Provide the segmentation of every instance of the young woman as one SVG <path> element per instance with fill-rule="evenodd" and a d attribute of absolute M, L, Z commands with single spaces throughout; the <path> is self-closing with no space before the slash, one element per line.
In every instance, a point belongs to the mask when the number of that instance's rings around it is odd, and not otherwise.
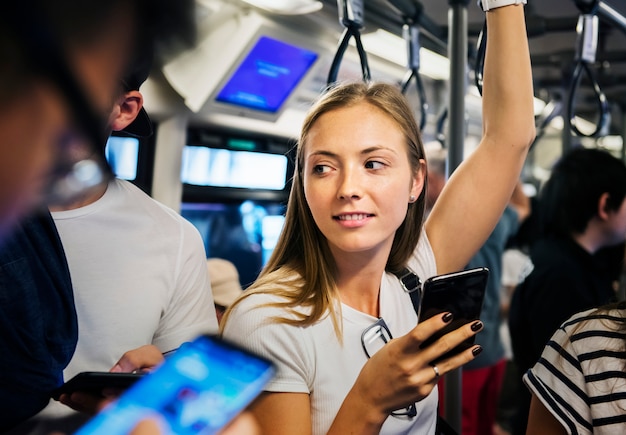
<path fill-rule="evenodd" d="M 487 12 L 489 32 L 484 77 L 484 136 L 478 149 L 453 173 L 426 223 L 422 225 L 426 178 L 424 151 L 410 106 L 394 85 L 348 83 L 330 90 L 311 110 L 305 121 L 298 146 L 296 168 L 284 228 L 273 255 L 257 282 L 226 312 L 223 335 L 276 361 L 279 372 L 252 409 L 265 432 L 275 434 L 434 433 L 438 398 L 436 384 L 439 376 L 468 362 L 481 351 L 478 345 L 434 365 L 430 363 L 482 328 L 481 322 L 464 325 L 426 348 L 419 348 L 422 342 L 452 319 L 447 313 L 418 324 L 410 299 L 396 275 L 406 266 L 423 280 L 434 275 L 462 269 L 492 230 L 511 195 L 534 134 L 533 97 L 529 57 L 522 5 L 508 5 Z"/>

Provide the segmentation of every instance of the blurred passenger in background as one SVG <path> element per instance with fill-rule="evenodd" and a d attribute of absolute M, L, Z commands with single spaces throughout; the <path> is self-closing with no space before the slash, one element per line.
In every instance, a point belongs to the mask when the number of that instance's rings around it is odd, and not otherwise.
<path fill-rule="evenodd" d="M 426 214 L 428 215 L 434 206 L 442 190 L 446 183 L 447 177 L 447 150 L 442 146 L 440 142 L 430 142 L 424 145 L 426 156 L 428 175 L 428 181 L 426 189 Z"/>
<path fill-rule="evenodd" d="M 0 239 L 19 218 L 42 202 L 44 192 L 57 198 L 69 193 L 67 184 L 59 182 L 74 170 L 75 155 L 91 156 L 102 140 L 106 120 L 104 116 L 111 107 L 111 98 L 124 74 L 132 51 L 151 48 L 156 44 L 161 48 L 174 45 L 172 35 L 190 35 L 194 28 L 191 12 L 192 1 L 172 2 L 165 0 L 102 1 L 82 2 L 74 0 L 45 1 L 34 0 L 30 2 L 10 2 L 4 7 L 0 20 L 0 56 L 4 61 L 0 73 L 0 215 Z"/>
<path fill-rule="evenodd" d="M 605 256 L 596 256 L 601 249 L 622 243 L 626 236 L 626 167 L 623 162 L 603 150 L 578 148 L 564 155 L 556 164 L 549 179 L 540 192 L 536 209 L 537 239 L 532 243 L 530 253 L 533 269 L 515 291 L 511 302 L 509 323 L 515 363 L 519 371 L 518 383 L 522 381 L 521 376 L 537 362 L 547 342 L 561 324 L 573 314 L 617 300 L 614 282 L 617 276 L 615 264 L 623 264 L 623 259 L 607 262 Z M 519 404 L 512 426 L 513 434 L 525 434 L 530 398 L 528 390 L 521 386 L 519 390 Z M 618 251 L 618 255 L 623 255 L 623 250 Z"/>
<path fill-rule="evenodd" d="M 502 322 L 501 288 L 504 251 L 510 238 L 516 234 L 520 224 L 530 213 L 530 199 L 523 193 L 522 183 L 518 181 L 508 204 L 488 238 L 467 265 L 467 268 L 486 267 L 490 270 L 480 318 L 484 325 L 483 329 L 476 337 L 476 342 L 484 349 L 480 356 L 466 364 L 462 371 L 462 434 L 467 435 L 489 435 L 493 434 L 499 397 L 506 366 L 505 348 L 500 333 L 500 326 Z M 433 143 L 426 150 L 429 173 L 427 196 L 434 206 L 445 183 L 447 154 L 447 150 Z M 430 187 L 433 177 L 437 181 Z M 441 379 L 440 384 L 444 383 L 446 379 Z"/>
<path fill-rule="evenodd" d="M 34 0 L 27 2 L 11 2 L 4 4 L 0 20 L 0 57 L 4 60 L 0 72 L 0 248 L 20 218 L 51 198 L 66 199 L 77 191 L 64 182 L 75 172 L 75 155 L 91 157 L 101 142 L 111 99 L 127 69 L 127 63 L 133 51 L 157 46 L 163 55 L 180 42 L 193 40 L 192 1 L 98 0 L 87 2 L 64 0 L 52 2 Z M 10 242 L 17 251 L 0 253 L 0 326 L 0 350 L 4 367 L 0 372 L 0 431 L 6 430 L 40 410 L 46 403 L 51 390 L 62 381 L 61 371 L 73 353 L 76 341 L 76 321 L 65 261 L 48 260 L 48 256 L 62 256 L 57 234 L 46 211 L 26 221 Z M 107 180 L 105 172 L 93 171 L 101 176 L 79 187 L 89 188 Z M 97 159 L 92 159 L 90 168 L 97 166 Z M 39 233 L 32 233 L 32 226 L 38 227 Z M 43 314 L 38 310 L 42 307 L 50 312 Z"/>
<path fill-rule="evenodd" d="M 220 323 L 223 316 L 226 310 L 243 292 L 239 279 L 239 275 L 236 267 L 232 262 L 219 258 L 208 258 L 207 263 L 216 314 L 218 323 Z"/>
<path fill-rule="evenodd" d="M 490 236 L 468 264 L 467 268 L 486 267 L 490 270 L 480 318 L 486 327 L 477 335 L 476 341 L 484 350 L 480 357 L 466 364 L 462 372 L 462 434 L 467 435 L 493 435 L 499 400 L 507 363 L 504 344 L 500 332 L 503 317 L 501 292 L 502 280 L 502 266 L 505 249 L 510 238 L 516 234 L 520 223 L 524 221 L 530 213 L 530 200 L 523 192 L 522 183 L 518 181 L 510 201 Z"/>

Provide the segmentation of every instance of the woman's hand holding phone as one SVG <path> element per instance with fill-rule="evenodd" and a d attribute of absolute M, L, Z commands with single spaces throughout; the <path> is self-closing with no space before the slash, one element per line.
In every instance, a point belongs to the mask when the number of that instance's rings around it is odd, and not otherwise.
<path fill-rule="evenodd" d="M 488 268 L 480 267 L 431 277 L 424 282 L 422 296 L 418 316 L 418 324 L 435 315 L 448 312 L 453 315 L 453 319 L 441 330 L 436 332 L 423 343 L 421 347 L 427 347 L 447 333 L 465 324 L 473 323 L 480 318 L 489 272 Z M 474 345 L 475 341 L 473 336 L 453 349 L 431 362 L 436 363 L 440 360 L 445 359 Z"/>
<path fill-rule="evenodd" d="M 478 344 L 438 362 L 435 370 L 431 362 L 439 359 L 465 341 L 475 336 L 482 328 L 482 322 L 478 321 L 463 325 L 445 335 L 426 347 L 422 347 L 423 343 L 439 331 L 445 328 L 454 320 L 448 312 L 432 317 L 420 323 L 406 335 L 391 340 L 376 352 L 366 363 L 346 400 L 355 402 L 362 401 L 362 406 L 372 410 L 378 410 L 382 423 L 391 412 L 408 406 L 427 397 L 436 385 L 440 376 L 465 364 L 473 359 L 482 349 Z"/>

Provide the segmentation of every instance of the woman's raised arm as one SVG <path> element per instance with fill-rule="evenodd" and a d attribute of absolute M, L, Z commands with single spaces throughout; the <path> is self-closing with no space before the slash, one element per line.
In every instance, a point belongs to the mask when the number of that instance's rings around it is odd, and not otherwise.
<path fill-rule="evenodd" d="M 532 76 L 523 5 L 509 5 L 486 11 L 488 33 L 484 72 L 483 101 L 483 136 L 479 146 L 455 171 L 446 184 L 426 223 L 426 230 L 437 260 L 438 274 L 462 269 L 490 234 L 509 200 L 520 173 L 529 148 L 535 136 Z"/>

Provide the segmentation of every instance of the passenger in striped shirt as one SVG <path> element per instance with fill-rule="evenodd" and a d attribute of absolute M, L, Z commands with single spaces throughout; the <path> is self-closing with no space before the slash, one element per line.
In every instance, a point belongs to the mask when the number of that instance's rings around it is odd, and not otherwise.
<path fill-rule="evenodd" d="M 611 434 L 626 433 L 626 300 L 618 303 L 577 313 L 568 319 L 555 333 L 547 344 L 538 362 L 524 376 L 524 382 L 533 394 L 529 415 L 527 434 Z"/>

